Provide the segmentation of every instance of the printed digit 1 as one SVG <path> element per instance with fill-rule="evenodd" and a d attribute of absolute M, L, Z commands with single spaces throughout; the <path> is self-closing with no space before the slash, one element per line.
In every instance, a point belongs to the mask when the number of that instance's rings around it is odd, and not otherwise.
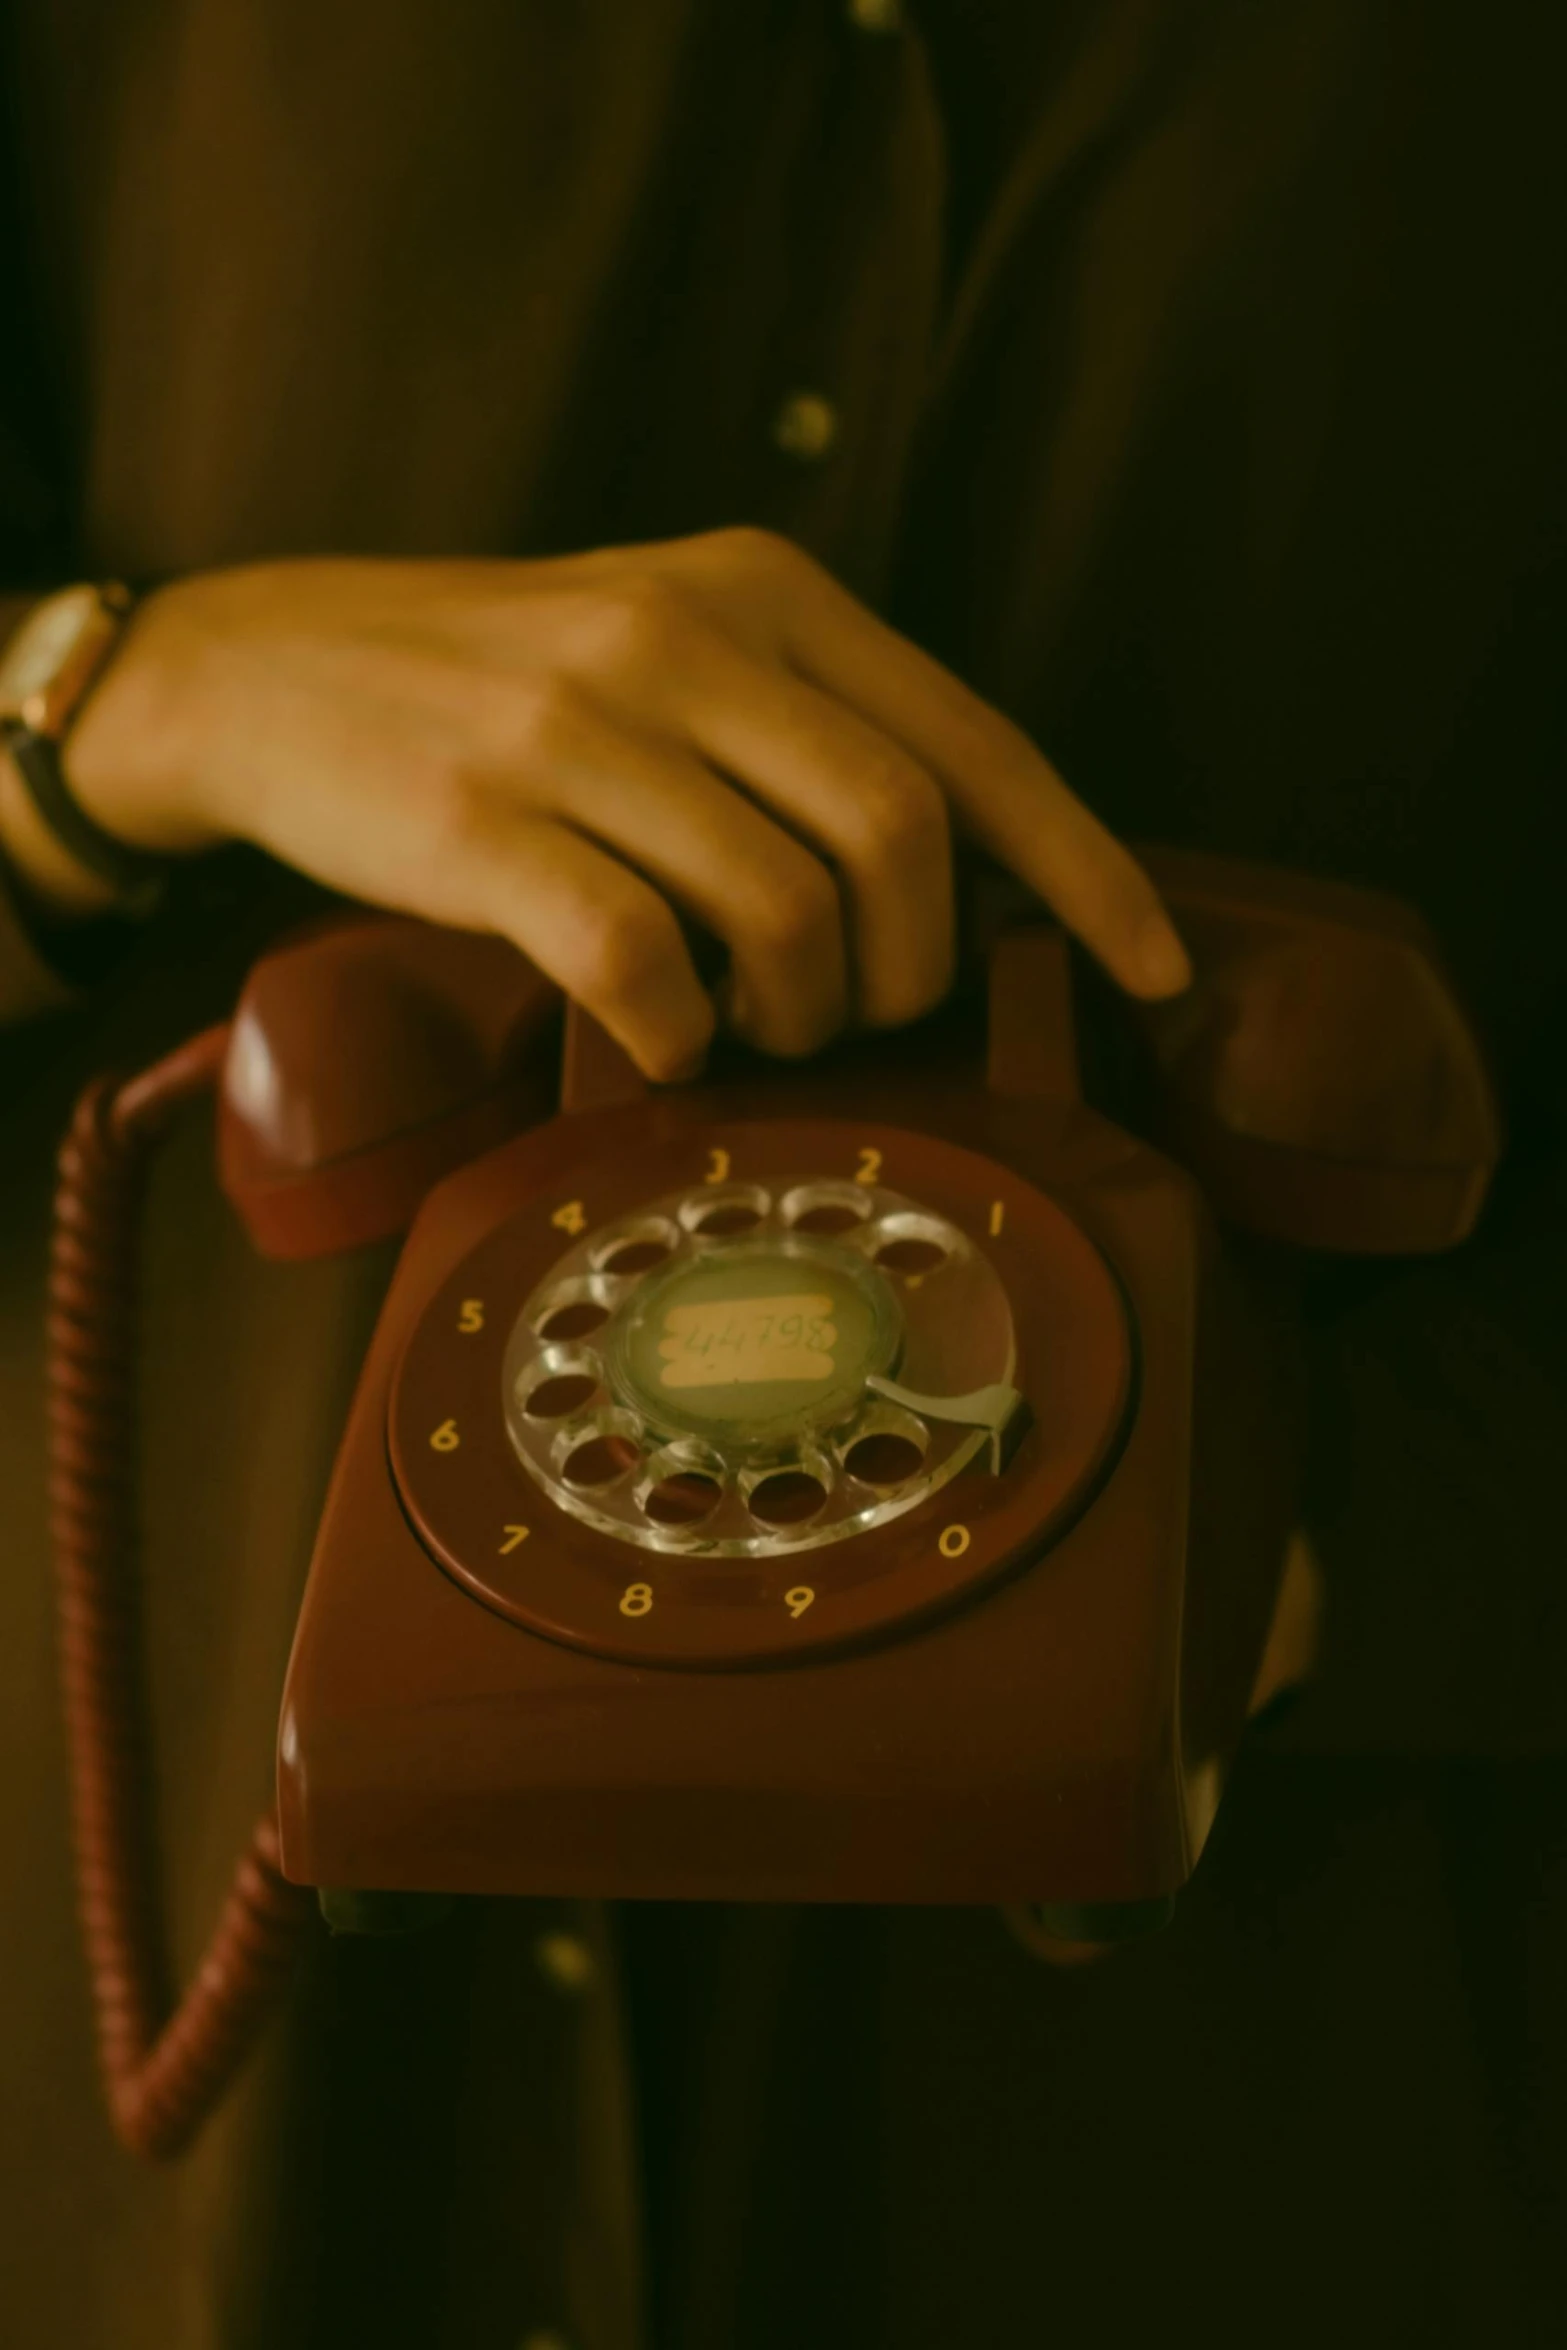
<path fill-rule="evenodd" d="M 989 1232 L 991 1236 L 998 1236 L 1003 1229 L 1004 1219 L 1004 1201 L 996 1200 L 991 1206 L 989 1222 Z"/>

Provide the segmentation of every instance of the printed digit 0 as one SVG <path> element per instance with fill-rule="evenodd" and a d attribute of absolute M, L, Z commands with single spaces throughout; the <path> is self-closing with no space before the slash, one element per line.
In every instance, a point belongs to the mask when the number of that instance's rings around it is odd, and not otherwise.
<path fill-rule="evenodd" d="M 969 1529 L 962 1524 L 953 1524 L 945 1528 L 939 1538 L 938 1548 L 945 1557 L 954 1559 L 963 1555 L 970 1546 L 971 1536 Z"/>
<path fill-rule="evenodd" d="M 629 1617 L 640 1617 L 649 1612 L 653 1603 L 653 1594 L 651 1586 L 645 1582 L 636 1582 L 629 1585 L 619 1604 L 620 1613 Z"/>

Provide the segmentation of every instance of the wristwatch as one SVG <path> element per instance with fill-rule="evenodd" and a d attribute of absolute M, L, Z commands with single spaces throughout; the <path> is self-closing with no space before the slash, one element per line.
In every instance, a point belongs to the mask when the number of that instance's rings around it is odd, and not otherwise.
<path fill-rule="evenodd" d="M 82 867 L 115 890 L 115 912 L 136 916 L 150 912 L 161 897 L 171 861 L 117 840 L 94 821 L 72 794 L 62 772 L 60 746 L 83 698 L 113 651 L 134 604 L 129 588 L 113 583 L 75 585 L 49 595 L 32 608 L 0 651 L 0 734 L 39 817 L 63 849 Z"/>

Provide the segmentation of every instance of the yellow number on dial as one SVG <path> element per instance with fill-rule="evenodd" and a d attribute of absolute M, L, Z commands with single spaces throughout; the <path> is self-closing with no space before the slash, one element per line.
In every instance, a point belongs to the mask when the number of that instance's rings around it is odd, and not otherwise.
<path fill-rule="evenodd" d="M 585 1229 L 586 1219 L 583 1203 L 578 1199 L 563 1204 L 552 1213 L 551 1222 L 553 1226 L 574 1236 L 579 1235 Z"/>
<path fill-rule="evenodd" d="M 942 1554 L 950 1559 L 962 1556 L 970 1546 L 971 1536 L 968 1528 L 960 1523 L 946 1527 L 939 1538 L 938 1547 Z"/>
<path fill-rule="evenodd" d="M 653 1593 L 650 1585 L 645 1582 L 637 1582 L 629 1585 L 619 1604 L 620 1612 L 629 1617 L 640 1617 L 650 1611 L 653 1603 Z"/>
<path fill-rule="evenodd" d="M 811 1587 L 798 1586 L 784 1594 L 784 1604 L 788 1607 L 792 1617 L 797 1620 L 813 1602 L 815 1594 Z"/>
<path fill-rule="evenodd" d="M 459 1331 L 469 1334 L 482 1330 L 484 1324 L 484 1312 L 482 1300 L 468 1299 L 461 1302 L 458 1324 Z"/>
<path fill-rule="evenodd" d="M 449 1418 L 433 1431 L 429 1439 L 431 1447 L 441 1452 L 449 1452 L 458 1448 L 460 1439 L 455 1420 Z"/>
<path fill-rule="evenodd" d="M 1003 1229 L 1004 1219 L 1004 1202 L 999 1200 L 992 1203 L 989 1221 L 989 1232 L 991 1236 L 999 1235 Z"/>
<path fill-rule="evenodd" d="M 873 1185 L 878 1179 L 881 1171 L 883 1155 L 880 1150 L 864 1145 L 859 1151 L 860 1163 L 855 1180 L 862 1184 Z"/>
<path fill-rule="evenodd" d="M 503 1530 L 507 1537 L 499 1547 L 499 1555 L 506 1555 L 516 1549 L 528 1537 L 529 1529 L 526 1525 L 506 1525 Z"/>
<path fill-rule="evenodd" d="M 729 1174 L 731 1162 L 730 1154 L 726 1149 L 715 1147 L 709 1151 L 709 1168 L 704 1180 L 709 1184 L 718 1184 L 726 1180 Z"/>

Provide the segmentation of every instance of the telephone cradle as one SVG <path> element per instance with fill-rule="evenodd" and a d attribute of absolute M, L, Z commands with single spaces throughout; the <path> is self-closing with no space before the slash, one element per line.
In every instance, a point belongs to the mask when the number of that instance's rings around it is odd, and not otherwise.
<path fill-rule="evenodd" d="M 650 1088 L 606 1033 L 503 942 L 376 914 L 329 918 L 282 942 L 255 966 L 234 1015 L 138 1077 L 95 1082 L 62 1150 L 51 1287 L 51 1491 L 83 1910 L 112 2116 L 128 2144 L 161 2155 L 185 2145 L 247 2049 L 319 1901 L 333 1924 L 385 1927 L 453 1895 L 1026 1905 L 1052 1932 L 1100 1944 L 1163 1922 L 1200 1855 L 1245 1724 L 1298 1504 L 1303 1406 L 1291 1287 L 1309 1251 L 1400 1255 L 1453 1248 L 1474 1228 L 1503 1142 L 1487 1064 L 1424 921 L 1382 894 L 1191 852 L 1137 847 L 1192 953 L 1194 987 L 1163 1005 L 1117 999 L 1108 1015 L 1143 1079 L 1137 1130 L 1087 1099 L 1072 951 L 1046 919 L 992 919 L 978 1010 L 847 1043 L 805 1067 L 733 1056 L 695 1084 Z M 263 1254 L 302 1258 L 408 1232 L 355 1395 L 324 1510 L 281 1704 L 277 1814 L 260 1823 L 193 1989 L 176 2008 L 162 1980 L 149 1904 L 127 1509 L 136 1206 L 148 1157 L 185 1100 L 215 1091 L 219 1179 Z"/>

